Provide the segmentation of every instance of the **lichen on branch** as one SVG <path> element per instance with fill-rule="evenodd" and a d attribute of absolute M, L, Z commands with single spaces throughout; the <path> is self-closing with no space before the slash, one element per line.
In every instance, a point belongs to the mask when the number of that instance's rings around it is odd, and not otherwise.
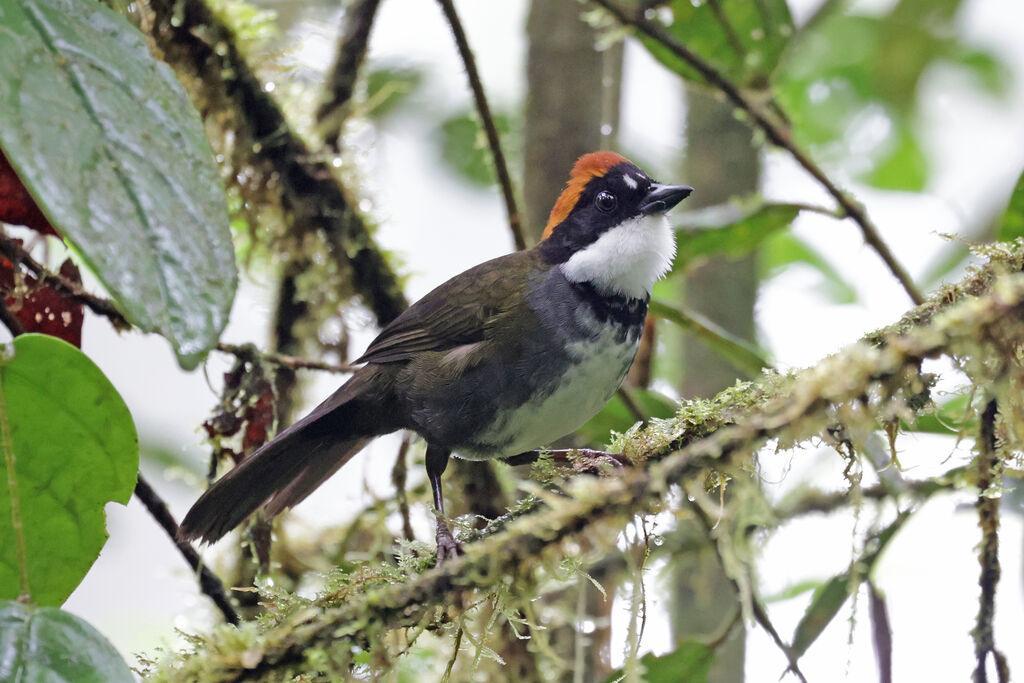
<path fill-rule="evenodd" d="M 778 451 L 840 431 L 854 442 L 898 420 L 910 422 L 930 409 L 929 389 L 935 378 L 921 369 L 923 360 L 950 356 L 975 385 L 1000 402 L 1002 447 L 1020 451 L 1024 420 L 1020 397 L 1024 379 L 1020 356 L 1024 338 L 1024 244 L 986 247 L 989 264 L 977 269 L 957 285 L 946 287 L 895 325 L 872 334 L 806 369 L 785 374 L 767 372 L 755 382 L 737 384 L 711 400 L 683 401 L 676 416 L 633 428 L 614 443 L 637 464 L 612 477 L 573 477 L 556 492 L 540 488 L 521 510 L 514 510 L 466 546 L 464 556 L 432 570 L 428 558 L 359 568 L 359 591 L 326 592 L 319 601 L 294 601 L 260 626 L 220 627 L 208 635 L 195 637 L 189 652 L 173 654 L 150 666 L 154 680 L 275 680 L 303 671 L 346 672 L 360 653 L 373 652 L 374 662 L 387 662 L 404 650 L 395 634 L 451 627 L 468 609 L 485 602 L 508 604 L 512 592 L 530 593 L 585 541 L 613 546 L 618 532 L 635 516 L 658 512 L 674 487 L 704 481 L 710 471 L 727 473 L 769 444 Z"/>

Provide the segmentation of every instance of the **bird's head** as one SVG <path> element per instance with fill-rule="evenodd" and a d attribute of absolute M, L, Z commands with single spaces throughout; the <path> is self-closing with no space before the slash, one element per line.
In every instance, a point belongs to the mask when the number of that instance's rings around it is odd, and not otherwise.
<path fill-rule="evenodd" d="M 615 152 L 602 151 L 586 154 L 578 159 L 572 170 L 569 182 L 552 209 L 539 248 L 547 261 L 558 265 L 567 278 L 576 282 L 588 282 L 604 294 L 640 298 L 648 296 L 654 283 L 668 271 L 675 253 L 674 235 L 664 214 L 692 192 L 692 188 L 684 185 L 665 185 L 654 181 L 636 165 Z"/>

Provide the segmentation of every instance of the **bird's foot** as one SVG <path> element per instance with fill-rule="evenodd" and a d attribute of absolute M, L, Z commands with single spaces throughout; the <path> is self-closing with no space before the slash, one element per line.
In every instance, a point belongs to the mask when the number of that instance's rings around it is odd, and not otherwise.
<path fill-rule="evenodd" d="M 624 468 L 633 464 L 623 453 L 610 453 L 589 449 L 568 449 L 567 459 L 569 466 L 578 473 L 586 473 L 599 475 L 613 473 L 620 473 Z"/>
<path fill-rule="evenodd" d="M 633 465 L 632 461 L 622 453 L 610 453 L 590 449 L 580 448 L 578 449 L 552 449 L 529 451 L 518 455 L 505 458 L 504 462 L 513 465 L 527 464 L 535 462 L 543 453 L 552 459 L 556 465 L 567 468 L 576 473 L 602 474 L 622 471 L 624 467 Z"/>
<path fill-rule="evenodd" d="M 438 516 L 436 531 L 436 566 L 441 566 L 445 561 L 456 558 L 462 551 L 462 544 L 457 540 L 444 520 Z"/>

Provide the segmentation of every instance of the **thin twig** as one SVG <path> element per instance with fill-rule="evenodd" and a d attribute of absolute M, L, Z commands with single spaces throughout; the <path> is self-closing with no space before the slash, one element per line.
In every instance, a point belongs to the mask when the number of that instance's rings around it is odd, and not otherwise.
<path fill-rule="evenodd" d="M 14 239 L 0 232 L 0 253 L 17 266 L 24 266 L 39 281 L 51 287 L 67 297 L 84 305 L 97 314 L 108 318 L 115 329 L 126 330 L 132 327 L 112 301 L 91 294 L 83 290 L 77 283 L 49 270 L 35 259 Z"/>
<path fill-rule="evenodd" d="M 793 651 L 792 647 L 783 640 L 771 621 L 759 598 L 750 588 L 750 599 L 755 620 L 770 637 L 787 659 L 789 669 L 804 683 L 808 683 L 799 668 L 798 658 Z M 708 515 L 698 502 L 687 495 L 685 499 L 689 507 L 703 527 L 706 533 L 708 542 L 712 545 L 718 557 L 720 564 L 724 567 L 729 566 L 722 553 L 714 531 L 716 524 Z M 732 586 L 737 596 L 742 596 L 743 592 L 737 580 L 726 572 L 722 573 Z"/>
<path fill-rule="evenodd" d="M 850 217 L 859 227 L 866 243 L 875 250 L 915 304 L 921 304 L 924 299 L 907 272 L 895 257 L 866 213 L 863 207 L 834 183 L 828 176 L 792 138 L 788 130 L 779 125 L 736 84 L 708 62 L 673 37 L 660 25 L 647 19 L 642 12 L 628 12 L 613 0 L 590 0 L 606 10 L 621 24 L 635 29 L 660 43 L 675 56 L 687 63 L 710 85 L 718 89 L 740 109 L 746 112 L 771 143 L 787 151 L 841 206 L 846 216 Z"/>
<path fill-rule="evenodd" d="M 359 367 L 347 364 L 336 364 L 299 358 L 285 354 L 270 352 L 256 352 L 263 361 L 293 369 L 305 369 L 318 370 L 338 374 L 352 373 Z M 216 346 L 216 350 L 242 358 L 251 356 L 254 348 L 249 345 L 235 345 L 221 342 Z"/>
<path fill-rule="evenodd" d="M 979 582 L 981 593 L 975 627 L 972 632 L 975 647 L 976 667 L 972 676 L 973 683 L 988 683 L 986 663 L 990 653 L 995 663 L 999 683 L 1006 683 L 1009 679 L 1009 669 L 1005 657 L 995 646 L 994 635 L 995 594 L 1001 572 L 998 555 L 999 497 L 992 495 L 992 488 L 999 485 L 1002 468 L 997 449 L 995 425 L 998 408 L 997 401 L 993 398 L 987 404 L 981 417 L 978 442 L 977 474 L 978 496 L 976 504 L 982 535 L 980 555 L 981 572 Z"/>
<path fill-rule="evenodd" d="M 179 540 L 179 526 L 171 514 L 166 504 L 144 478 L 140 471 L 135 489 L 135 495 L 169 536 L 174 544 L 193 570 L 198 572 L 199 582 L 202 592 L 212 599 L 228 623 L 236 625 L 240 624 L 240 619 L 229 599 L 222 583 L 202 562 L 197 552 L 189 543 Z"/>
<path fill-rule="evenodd" d="M 413 541 L 415 537 L 411 524 L 410 511 L 406 489 L 408 469 L 408 462 L 407 457 L 411 442 L 411 436 L 409 432 L 404 432 L 392 471 L 392 483 L 395 488 L 395 497 L 402 522 L 403 535 L 406 540 Z"/>
<path fill-rule="evenodd" d="M 620 387 L 616 392 L 619 398 L 623 403 L 634 419 L 639 422 L 646 423 L 647 417 L 625 387 Z"/>
<path fill-rule="evenodd" d="M 477 69 L 474 58 L 452 0 L 438 0 L 450 26 L 461 58 L 463 62 L 481 121 L 483 125 L 494 163 L 496 174 L 505 202 L 510 227 L 516 248 L 520 250 L 527 248 L 523 233 L 510 176 L 500 142 L 499 134 L 495 125 Z"/>
<path fill-rule="evenodd" d="M 13 337 L 26 333 L 26 329 L 19 318 L 11 312 L 7 306 L 3 296 L 0 294 L 0 320 L 8 329 Z"/>
<path fill-rule="evenodd" d="M 441 679 L 442 683 L 446 683 L 451 680 L 451 674 L 459 653 L 461 647 L 461 643 L 464 633 L 462 626 L 460 625 L 456 634 L 453 646 L 453 651 L 451 657 L 448 662 L 445 670 Z"/>

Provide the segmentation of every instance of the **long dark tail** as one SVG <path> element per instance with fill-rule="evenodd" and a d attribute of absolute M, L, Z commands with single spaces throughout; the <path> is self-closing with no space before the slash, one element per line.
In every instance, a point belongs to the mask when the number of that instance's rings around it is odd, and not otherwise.
<path fill-rule="evenodd" d="M 212 485 L 190 509 L 180 527 L 179 536 L 185 540 L 199 539 L 214 542 L 236 527 L 258 508 L 264 505 L 268 515 L 273 516 L 299 503 L 357 453 L 374 436 L 398 429 L 380 408 L 388 403 L 383 394 L 378 369 L 370 366 L 360 370 L 343 386 L 308 415 L 285 430 Z"/>

